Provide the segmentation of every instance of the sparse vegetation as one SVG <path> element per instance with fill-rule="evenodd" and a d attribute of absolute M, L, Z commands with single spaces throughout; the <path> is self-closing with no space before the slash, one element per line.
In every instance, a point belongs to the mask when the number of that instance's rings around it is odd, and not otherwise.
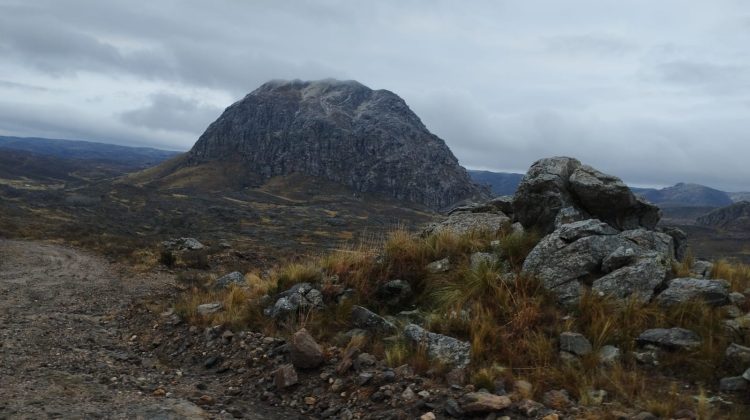
<path fill-rule="evenodd" d="M 642 303 L 636 299 L 621 301 L 591 293 L 585 294 L 574 308 L 558 306 L 536 279 L 520 274 L 520 266 L 540 236 L 533 233 L 479 232 L 459 236 L 444 232 L 422 238 L 403 229 L 397 229 L 380 241 L 371 240 L 320 257 L 283 266 L 264 278 L 254 275 L 249 295 L 235 289 L 218 295 L 192 290 L 181 304 L 181 312 L 194 316 L 189 307 L 212 299 L 223 302 L 230 310 L 199 322 L 224 323 L 235 328 L 243 325 L 261 329 L 290 332 L 303 325 L 323 342 L 334 342 L 338 334 L 348 330 L 351 306 L 362 302 L 370 309 L 394 316 L 398 310 L 375 303 L 378 289 L 384 282 L 397 278 L 408 281 L 415 292 L 413 301 L 424 315 L 426 329 L 471 342 L 472 358 L 468 379 L 477 387 L 492 390 L 496 383 L 524 379 L 532 383 L 535 397 L 549 389 L 564 389 L 584 404 L 592 399 L 588 391 L 603 389 L 618 403 L 641 408 L 663 416 L 673 415 L 678 409 L 689 407 L 700 413 L 712 412 L 705 400 L 674 392 L 675 377 L 692 380 L 711 388 L 725 372 L 721 369 L 724 350 L 732 340 L 723 329 L 723 309 L 692 301 L 666 309 L 654 303 Z M 281 291 L 298 282 L 316 283 L 331 303 L 323 310 L 300 314 L 298 319 L 280 326 L 261 314 L 261 296 L 270 291 Z M 696 331 L 703 340 L 701 346 L 691 351 L 665 353 L 658 368 L 639 365 L 630 352 L 636 350 L 635 338 L 647 328 L 682 327 Z M 399 339 L 390 341 L 373 340 L 359 344 L 382 356 L 391 367 L 409 363 L 417 372 L 436 372 L 435 363 L 428 358 L 424 348 Z M 579 331 L 592 342 L 593 352 L 573 362 L 563 359 L 559 353 L 558 335 L 564 331 Z M 728 279 L 734 291 L 748 286 L 748 267 L 720 261 L 715 266 L 715 276 Z M 607 344 L 617 346 L 624 354 L 619 361 L 606 365 L 600 363 L 598 351 Z M 427 263 L 448 257 L 452 267 L 450 271 L 433 273 L 426 269 Z M 674 267 L 674 275 L 688 274 L 694 260 L 690 257 Z M 473 252 L 485 252 L 497 258 L 472 263 L 470 257 Z M 340 291 L 352 288 L 356 291 L 351 298 L 335 303 Z M 737 343 L 749 344 L 746 336 Z"/>
<path fill-rule="evenodd" d="M 711 277 L 715 279 L 722 279 L 728 281 L 732 290 L 738 292 L 743 292 L 749 288 L 750 288 L 750 265 L 742 264 L 733 264 L 723 258 L 714 263 L 711 273 Z"/>

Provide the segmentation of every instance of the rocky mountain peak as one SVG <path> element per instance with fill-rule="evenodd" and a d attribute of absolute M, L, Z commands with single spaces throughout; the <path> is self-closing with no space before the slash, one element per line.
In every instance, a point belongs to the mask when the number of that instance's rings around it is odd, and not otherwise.
<path fill-rule="evenodd" d="M 294 173 L 304 173 L 344 184 L 360 192 L 383 194 L 392 198 L 419 203 L 434 209 L 444 208 L 465 199 L 485 196 L 485 192 L 473 183 L 443 140 L 428 131 L 422 122 L 399 96 L 387 90 L 373 90 L 358 82 L 326 79 L 317 81 L 291 81 L 275 80 L 266 83 L 231 106 L 205 131 L 188 155 L 185 165 L 195 165 L 223 159 L 239 159 L 245 168 L 265 178 Z"/>

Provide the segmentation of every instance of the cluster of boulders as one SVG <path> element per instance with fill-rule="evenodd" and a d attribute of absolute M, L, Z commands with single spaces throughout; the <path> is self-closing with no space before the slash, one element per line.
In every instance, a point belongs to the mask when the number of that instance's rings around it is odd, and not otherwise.
<path fill-rule="evenodd" d="M 605 174 L 572 158 L 557 157 L 539 160 L 532 165 L 513 197 L 500 197 L 485 203 L 457 208 L 445 220 L 430 227 L 429 232 L 448 230 L 460 233 L 475 229 L 494 230 L 502 226 L 512 225 L 514 230 L 534 230 L 545 235 L 527 257 L 523 266 L 523 272 L 536 276 L 564 304 L 576 304 L 586 290 L 620 299 L 634 298 L 645 303 L 655 298 L 666 305 L 699 296 L 714 304 L 727 303 L 727 284 L 706 279 L 707 263 L 699 262 L 694 277 L 669 281 L 673 262 L 684 258 L 687 246 L 685 233 L 678 229 L 657 227 L 660 217 L 660 209 L 637 196 L 617 177 Z"/>

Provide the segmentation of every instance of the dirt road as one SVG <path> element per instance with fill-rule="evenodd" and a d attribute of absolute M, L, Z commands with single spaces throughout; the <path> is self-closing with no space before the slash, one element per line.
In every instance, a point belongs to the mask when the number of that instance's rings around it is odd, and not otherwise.
<path fill-rule="evenodd" d="M 202 408 L 190 401 L 197 384 L 210 384 L 211 379 L 191 372 L 190 367 L 171 368 L 161 365 L 137 347 L 127 320 L 124 315 L 126 307 L 135 300 L 158 293 L 168 287 L 169 276 L 163 275 L 134 276 L 96 256 L 63 246 L 33 242 L 0 240 L 0 418 L 136 418 L 153 419 L 234 417 L 229 414 Z M 252 401 L 247 401 L 242 418 L 279 418 L 283 413 L 268 412 L 268 408 L 257 408 Z M 163 384 L 169 384 L 170 394 L 159 396 L 152 393 Z"/>

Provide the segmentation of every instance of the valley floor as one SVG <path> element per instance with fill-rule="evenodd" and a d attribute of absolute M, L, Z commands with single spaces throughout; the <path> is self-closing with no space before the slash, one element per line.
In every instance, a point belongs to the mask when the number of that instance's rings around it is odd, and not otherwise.
<path fill-rule="evenodd" d="M 158 418 L 221 418 L 224 409 L 242 412 L 245 418 L 295 418 L 294 414 L 275 409 L 246 398 L 235 407 L 214 406 L 211 394 L 219 385 L 212 376 L 202 371 L 203 367 L 165 366 L 150 352 L 139 344 L 138 333 L 128 313 L 137 302 L 158 296 L 171 288 L 171 276 L 167 274 L 132 275 L 123 267 L 111 264 L 96 256 L 64 246 L 36 242 L 0 240 L 0 396 L 0 418 Z"/>

